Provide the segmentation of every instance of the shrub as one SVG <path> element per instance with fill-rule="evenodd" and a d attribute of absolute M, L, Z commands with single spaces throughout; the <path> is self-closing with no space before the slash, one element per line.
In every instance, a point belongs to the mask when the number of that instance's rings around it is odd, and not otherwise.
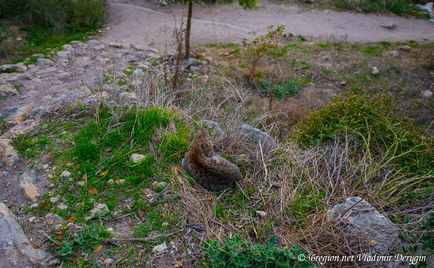
<path fill-rule="evenodd" d="M 362 144 L 367 144 L 372 152 L 386 153 L 398 167 L 413 173 L 422 174 L 426 174 L 432 172 L 431 163 L 431 157 L 432 139 L 424 135 L 412 124 L 410 120 L 396 114 L 392 100 L 388 96 L 380 95 L 373 97 L 367 97 L 356 95 L 350 96 L 343 96 L 333 99 L 327 106 L 320 110 L 312 113 L 309 117 L 297 125 L 291 137 L 293 139 L 305 146 L 313 146 L 321 144 L 339 135 L 343 135 L 349 133 L 362 141 Z"/>
<path fill-rule="evenodd" d="M 280 25 L 275 28 L 272 26 L 267 27 L 267 34 L 259 36 L 255 36 L 255 38 L 250 42 L 243 40 L 244 53 L 243 55 L 249 67 L 248 70 L 247 77 L 252 83 L 256 79 L 257 71 L 257 67 L 262 58 L 266 55 L 279 48 L 278 40 L 282 35 L 284 30 L 284 26 Z"/>
<path fill-rule="evenodd" d="M 278 245 L 275 237 L 271 238 L 265 245 L 250 243 L 243 240 L 239 236 L 235 236 L 231 239 L 225 237 L 223 245 L 219 245 L 218 241 L 208 241 L 205 246 L 204 250 L 206 255 L 204 262 L 205 267 L 210 267 L 214 268 L 223 267 L 229 267 L 233 268 L 240 267 L 289 267 L 313 267 L 309 262 L 299 262 L 297 258 L 299 254 L 304 254 L 300 247 L 294 245 L 291 250 Z"/>
<path fill-rule="evenodd" d="M 334 5 L 339 8 L 343 9 L 354 10 L 360 10 L 367 13 L 372 12 L 390 12 L 394 13 L 398 15 L 402 15 L 408 13 L 412 13 L 415 9 L 413 1 L 409 0 L 385 0 L 381 1 L 375 0 L 333 0 Z"/>
<path fill-rule="evenodd" d="M 105 14 L 106 0 L 19 0 L 0 0 L 0 18 L 15 19 L 24 22 L 33 26 L 43 27 L 49 32 L 60 34 L 67 34 L 92 30 L 102 25 L 104 21 Z"/>

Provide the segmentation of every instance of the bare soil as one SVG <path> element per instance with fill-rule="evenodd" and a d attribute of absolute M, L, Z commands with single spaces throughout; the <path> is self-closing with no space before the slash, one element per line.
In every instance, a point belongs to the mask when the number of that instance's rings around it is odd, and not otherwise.
<path fill-rule="evenodd" d="M 194 16 L 192 31 L 192 45 L 198 45 L 208 43 L 240 42 L 242 38 L 249 37 L 248 33 L 252 31 L 263 33 L 267 25 L 285 25 L 287 33 L 325 39 L 331 39 L 367 43 L 383 41 L 407 41 L 411 40 L 423 42 L 434 42 L 434 24 L 426 20 L 400 17 L 392 15 L 361 14 L 349 12 L 342 12 L 308 9 L 298 5 L 290 4 L 278 4 L 262 0 L 257 9 L 247 11 L 236 4 L 216 5 L 204 5 L 196 4 L 194 8 Z M 110 5 L 109 29 L 102 35 L 101 40 L 108 42 L 119 42 L 144 47 L 152 47 L 164 51 L 168 49 L 173 49 L 172 34 L 175 26 L 181 24 L 181 19 L 185 18 L 186 6 L 172 4 L 165 8 L 157 2 L 134 0 L 111 0 Z M 394 25 L 395 29 L 389 29 L 382 26 L 389 24 Z"/>

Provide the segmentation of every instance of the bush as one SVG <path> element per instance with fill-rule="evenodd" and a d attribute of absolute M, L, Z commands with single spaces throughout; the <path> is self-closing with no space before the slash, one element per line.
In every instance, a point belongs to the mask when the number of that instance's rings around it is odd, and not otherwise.
<path fill-rule="evenodd" d="M 210 267 L 214 268 L 223 267 L 229 267 L 233 268 L 240 267 L 271 267 L 313 267 L 309 262 L 299 262 L 297 258 L 299 254 L 304 254 L 300 247 L 296 246 L 292 247 L 291 251 L 278 245 L 275 237 L 271 238 L 265 245 L 250 243 L 243 240 L 238 236 L 236 236 L 231 239 L 225 238 L 223 245 L 219 245 L 218 241 L 208 241 L 204 249 L 206 256 L 204 259 L 204 263 L 205 267 Z"/>
<path fill-rule="evenodd" d="M 364 144 L 369 146 L 370 150 L 374 152 L 385 153 L 399 167 L 416 174 L 426 174 L 432 171 L 431 161 L 432 157 L 430 150 L 432 147 L 432 139 L 424 135 L 412 124 L 410 120 L 396 114 L 392 100 L 388 96 L 380 95 L 374 97 L 354 96 L 343 96 L 333 99 L 327 106 L 320 110 L 312 113 L 308 118 L 297 125 L 291 137 L 293 139 L 305 146 L 313 146 L 325 143 L 330 140 L 339 135 L 352 134 Z"/>
<path fill-rule="evenodd" d="M 93 30 L 102 25 L 104 21 L 105 13 L 106 0 L 0 0 L 0 18 L 15 19 L 23 22 L 32 26 L 42 27 L 53 33 L 62 34 L 68 34 Z"/>
<path fill-rule="evenodd" d="M 398 15 L 402 15 L 408 13 L 412 13 L 415 9 L 413 1 L 409 0 L 385 0 L 381 1 L 375 0 L 333 0 L 335 6 L 342 9 L 355 10 L 360 10 L 367 13 L 372 12 L 391 12 Z"/>

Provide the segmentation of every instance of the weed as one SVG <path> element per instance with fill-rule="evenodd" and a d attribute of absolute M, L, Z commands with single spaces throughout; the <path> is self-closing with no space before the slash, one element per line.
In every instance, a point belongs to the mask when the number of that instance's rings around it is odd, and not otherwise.
<path fill-rule="evenodd" d="M 41 135 L 36 137 L 32 137 L 31 135 L 25 134 L 18 134 L 13 140 L 12 145 L 16 148 L 18 152 L 24 156 L 29 158 L 33 158 L 39 155 L 44 148 L 50 143 L 50 139 L 46 136 L 45 135 Z"/>
<path fill-rule="evenodd" d="M 106 231 L 104 227 L 96 224 L 89 224 L 91 225 L 86 225 L 83 229 L 71 235 L 67 232 L 63 232 L 63 233 L 60 237 L 64 237 L 60 240 L 59 239 L 60 244 L 54 251 L 58 257 L 62 259 L 67 261 L 71 261 L 71 257 L 86 256 L 91 252 L 99 245 L 109 237 L 110 233 Z M 58 237 L 60 236 L 58 235 L 53 237 Z"/>
<path fill-rule="evenodd" d="M 278 39 L 281 37 L 284 30 L 284 26 L 277 26 L 275 29 L 272 25 L 267 28 L 267 34 L 262 36 L 256 36 L 251 42 L 243 41 L 244 53 L 244 57 L 248 63 L 249 67 L 247 77 L 249 81 L 254 82 L 257 75 L 257 66 L 262 58 L 269 53 L 274 50 L 278 49 Z"/>
<path fill-rule="evenodd" d="M 208 241 L 205 245 L 204 249 L 206 256 L 204 259 L 204 266 L 213 268 L 224 267 L 306 267 L 313 267 L 309 262 L 301 262 L 297 260 L 298 255 L 304 253 L 299 247 L 295 245 L 289 250 L 278 245 L 275 237 L 271 238 L 265 245 L 249 243 L 243 240 L 238 236 L 234 236 L 232 239 L 224 238 L 224 244 L 220 246 L 218 241 Z"/>

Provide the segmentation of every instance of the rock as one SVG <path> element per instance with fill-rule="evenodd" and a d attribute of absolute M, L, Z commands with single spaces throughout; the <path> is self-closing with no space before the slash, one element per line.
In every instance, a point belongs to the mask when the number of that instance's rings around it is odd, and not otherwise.
<path fill-rule="evenodd" d="M 50 202 L 53 203 L 59 202 L 57 201 L 61 198 L 60 197 L 58 194 L 57 196 L 53 197 L 50 198 Z"/>
<path fill-rule="evenodd" d="M 370 252 L 367 254 L 374 254 L 385 255 L 395 247 L 399 242 L 399 229 L 386 217 L 380 213 L 366 201 L 359 197 L 348 197 L 345 202 L 335 205 L 332 209 L 327 212 L 327 217 L 333 222 L 335 222 L 341 226 L 348 235 L 353 236 L 357 239 L 364 238 L 365 241 L 371 241 Z M 371 243 L 375 240 L 375 246 Z"/>
<path fill-rule="evenodd" d="M 18 156 L 17 153 L 14 148 L 11 144 L 11 140 L 7 139 L 0 139 L 0 161 L 6 166 L 11 166 L 18 160 Z"/>
<path fill-rule="evenodd" d="M 274 150 L 278 148 L 278 146 L 275 140 L 270 136 L 266 133 L 252 126 L 247 124 L 244 124 L 240 126 L 239 131 L 240 138 L 245 141 L 249 143 L 253 143 L 256 144 L 261 141 L 262 150 L 263 148 L 264 153 Z"/>
<path fill-rule="evenodd" d="M 387 29 L 392 30 L 394 30 L 396 28 L 396 24 L 392 23 L 383 23 L 385 24 L 381 24 L 380 26 Z"/>
<path fill-rule="evenodd" d="M 123 47 L 122 44 L 116 43 L 109 43 L 108 46 L 113 48 L 120 49 Z"/>
<path fill-rule="evenodd" d="M 9 84 L 2 84 L 4 85 L 0 85 L 0 97 L 5 97 L 9 96 L 16 95 L 18 92 L 15 87 Z"/>
<path fill-rule="evenodd" d="M 89 211 L 89 215 L 85 217 L 85 220 L 89 220 L 91 219 L 100 217 L 110 213 L 110 211 L 107 206 L 106 204 L 104 204 L 98 203 L 94 205 L 93 209 Z"/>
<path fill-rule="evenodd" d="M 154 246 L 152 251 L 153 253 L 157 253 L 158 254 L 163 252 L 167 250 L 168 248 L 165 242 L 162 243 L 162 244 L 155 246 Z"/>
<path fill-rule="evenodd" d="M 431 98 L 433 96 L 433 92 L 430 90 L 425 90 L 421 92 L 421 96 L 425 98 Z"/>
<path fill-rule="evenodd" d="M 223 134 L 224 132 L 223 130 L 217 122 L 210 120 L 203 119 L 199 121 L 200 125 L 205 127 L 219 134 Z"/>
<path fill-rule="evenodd" d="M 21 106 L 9 106 L 0 113 L 0 118 L 2 118 L 9 123 L 14 124 L 19 124 L 25 121 L 27 118 L 30 112 L 31 107 Z"/>
<path fill-rule="evenodd" d="M 34 248 L 27 237 L 24 233 L 15 216 L 7 207 L 4 203 L 0 203 L 0 263 L 1 267 L 21 267 L 46 266 L 50 265 L 51 256 L 42 250 Z"/>
<path fill-rule="evenodd" d="M 48 59 L 44 58 L 40 58 L 38 59 L 36 64 L 39 66 L 43 66 L 44 67 L 49 66 L 53 66 L 54 64 L 54 62 Z"/>
<path fill-rule="evenodd" d="M 64 210 L 68 208 L 68 206 L 63 203 L 59 203 L 61 204 L 57 205 L 57 208 L 61 210 Z"/>
<path fill-rule="evenodd" d="M 267 212 L 263 211 L 256 211 L 256 213 L 257 217 L 261 218 L 265 218 L 267 216 Z"/>
<path fill-rule="evenodd" d="M 28 133 L 34 130 L 39 123 L 37 120 L 29 119 L 23 122 L 18 124 L 14 126 L 1 136 L 3 138 L 11 139 L 15 137 L 20 134 L 23 134 Z"/>
<path fill-rule="evenodd" d="M 142 162 L 145 158 L 145 156 L 141 154 L 139 154 L 133 153 L 130 157 L 130 161 L 134 163 L 134 164 L 138 164 Z"/>
<path fill-rule="evenodd" d="M 391 51 L 387 54 L 391 57 L 399 57 L 400 56 L 400 52 L 397 50 L 393 50 Z"/>
<path fill-rule="evenodd" d="M 58 57 L 63 58 L 68 57 L 69 53 L 68 51 L 59 51 L 56 53 Z"/>
<path fill-rule="evenodd" d="M 322 56 L 321 59 L 323 62 L 329 62 L 333 59 L 328 55 L 324 55 L 326 56 Z"/>
<path fill-rule="evenodd" d="M 12 64 L 7 64 L 0 66 L 0 71 L 3 72 L 15 72 L 17 69 L 16 65 Z"/>
<path fill-rule="evenodd" d="M 20 182 L 20 186 L 23 191 L 28 199 L 33 202 L 36 202 L 40 194 L 36 186 L 33 184 L 34 178 L 29 175 L 30 174 L 24 173 L 21 178 Z"/>
<path fill-rule="evenodd" d="M 375 76 L 377 76 L 381 73 L 380 72 L 378 68 L 374 66 L 374 67 L 371 68 L 370 73 Z"/>
<path fill-rule="evenodd" d="M 405 45 L 397 47 L 399 48 L 399 50 L 407 52 L 411 51 L 411 47 L 407 45 Z"/>
<path fill-rule="evenodd" d="M 134 78 L 138 79 L 142 77 L 144 75 L 144 71 L 143 70 L 138 68 L 139 69 L 135 69 L 133 72 L 133 74 Z"/>
<path fill-rule="evenodd" d="M 61 173 L 61 177 L 66 179 L 70 178 L 71 174 L 72 173 L 67 170 L 65 170 Z"/>

